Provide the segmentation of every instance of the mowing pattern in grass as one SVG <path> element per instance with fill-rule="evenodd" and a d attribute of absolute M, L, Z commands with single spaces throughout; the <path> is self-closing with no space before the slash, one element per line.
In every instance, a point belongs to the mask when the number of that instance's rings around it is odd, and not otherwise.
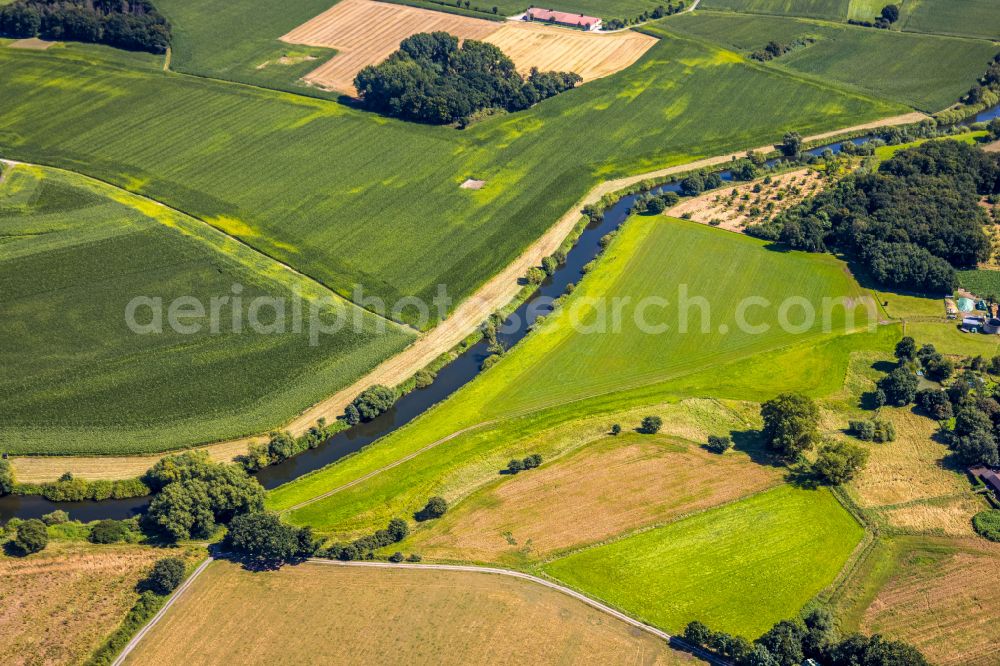
<path fill-rule="evenodd" d="M 787 44 L 807 37 L 817 40 L 771 62 L 769 66 L 776 66 L 838 82 L 930 112 L 938 111 L 955 103 L 982 74 L 991 58 L 1000 50 L 996 45 L 981 41 L 825 24 L 791 18 L 699 13 L 676 18 L 670 25 L 677 30 L 747 52 L 760 49 L 771 40 Z"/>
<path fill-rule="evenodd" d="M 713 627 L 753 639 L 778 620 L 794 616 L 807 601 L 832 582 L 863 535 L 863 530 L 827 490 L 807 491 L 785 486 L 628 538 L 574 554 L 545 565 L 546 573 L 671 632 L 680 632 L 688 622 L 698 619 Z"/>
<path fill-rule="evenodd" d="M 834 20 L 842 20 L 847 16 L 851 0 L 702 0 L 699 7 L 705 9 L 714 9 L 759 14 L 789 15 Z"/>
<path fill-rule="evenodd" d="M 9 102 L 0 123 L 0 150 L 10 157 L 70 167 L 161 200 L 204 219 L 350 297 L 376 296 L 391 302 L 406 294 L 431 300 L 442 283 L 457 301 L 506 265 L 599 179 L 770 142 L 789 129 L 808 132 L 832 129 L 900 111 L 902 107 L 845 94 L 746 64 L 733 53 L 674 38 L 661 41 L 632 68 L 548 101 L 527 112 L 491 119 L 463 132 L 391 121 L 328 102 L 173 75 L 120 71 L 66 61 L 53 54 L 0 49 L 0 95 Z M 477 192 L 458 188 L 469 176 L 484 179 L 488 185 Z M 399 316 L 414 320 L 412 307 Z M 366 288 L 361 296 L 353 288 L 360 283 Z"/>
<path fill-rule="evenodd" d="M 719 396 L 760 401 L 782 390 L 806 390 L 822 394 L 840 389 L 846 372 L 847 358 L 854 345 L 878 344 L 889 349 L 900 333 L 896 326 L 871 334 L 842 336 L 842 329 L 824 335 L 818 326 L 800 334 L 781 332 L 776 325 L 777 305 L 786 295 L 810 298 L 861 295 L 842 263 L 827 255 L 773 252 L 758 241 L 691 222 L 647 217 L 630 219 L 597 268 L 588 275 L 565 303 L 561 314 L 553 315 L 502 361 L 437 408 L 364 452 L 278 489 L 271 496 L 272 507 L 284 509 L 338 487 L 437 442 L 436 448 L 341 492 L 290 513 L 290 520 L 326 531 L 350 531 L 414 511 L 432 494 L 465 495 L 470 485 L 486 484 L 513 455 L 531 453 L 520 440 L 564 423 L 641 404 L 657 404 L 674 395 Z M 568 321 L 577 303 L 628 297 L 635 303 L 644 295 L 657 294 L 677 303 L 677 287 L 687 283 L 690 295 L 708 299 L 714 327 L 702 334 L 696 314 L 691 314 L 691 333 L 678 334 L 675 315 L 669 319 L 673 327 L 660 335 L 645 334 L 626 318 L 621 333 L 577 333 Z M 754 309 L 749 318 L 753 323 L 770 323 L 769 333 L 749 336 L 734 329 L 723 336 L 715 326 L 732 323 L 732 307 L 748 294 L 771 299 L 775 307 Z M 487 420 L 509 418 L 513 410 L 532 415 L 500 422 L 447 440 L 456 432 Z M 703 260 L 707 257 L 726 257 L 723 263 Z M 659 308 L 648 317 L 664 317 Z M 584 400 L 589 395 L 604 393 L 602 397 Z M 630 393 L 626 387 L 644 385 Z"/>
<path fill-rule="evenodd" d="M 622 663 L 673 666 L 696 663 L 694 659 L 670 649 L 664 642 L 554 590 L 521 579 L 479 573 L 405 569 L 361 569 L 309 563 L 265 572 L 249 572 L 233 562 L 214 561 L 125 662 L 130 665 L 177 663 L 433 663 L 455 664 L 540 663 Z M 248 625 L 256 627 L 253 639 L 248 641 L 245 630 Z"/>
<path fill-rule="evenodd" d="M 7 451 L 18 453 L 132 453 L 156 451 L 266 430 L 325 396 L 334 387 L 346 385 L 412 340 L 412 335 L 389 323 L 383 333 L 376 333 L 377 318 L 338 300 L 349 316 L 358 315 L 362 330 L 347 326 L 337 334 L 319 336 L 317 346 L 310 345 L 306 304 L 302 332 L 292 331 L 292 292 L 299 289 L 305 299 L 328 298 L 332 305 L 320 311 L 321 321 L 331 325 L 336 315 L 331 294 L 199 222 L 132 195 L 67 172 L 24 166 L 14 168 L 0 188 L 0 281 L 5 287 L 0 309 L 0 335 L 6 342 L 0 355 L 5 372 L 0 383 L 0 435 Z M 239 309 L 244 325 L 234 330 L 232 300 L 219 307 L 219 332 L 211 333 L 206 316 L 178 320 L 183 324 L 200 323 L 202 331 L 185 335 L 170 326 L 166 310 L 175 297 L 194 297 L 209 311 L 211 298 L 238 295 L 245 305 Z M 162 333 L 136 334 L 126 324 L 126 305 L 137 296 L 163 299 Z M 250 329 L 248 307 L 257 297 L 286 299 L 285 331 L 268 334 Z M 134 319 L 143 324 L 154 321 L 151 307 L 139 308 Z M 259 322 L 270 325 L 275 311 L 266 304 L 259 312 Z"/>
<path fill-rule="evenodd" d="M 905 12 L 909 15 L 903 26 L 905 30 L 976 37 L 994 40 L 1000 35 L 1000 12 L 994 0 L 911 0 L 903 4 L 910 5 Z"/>

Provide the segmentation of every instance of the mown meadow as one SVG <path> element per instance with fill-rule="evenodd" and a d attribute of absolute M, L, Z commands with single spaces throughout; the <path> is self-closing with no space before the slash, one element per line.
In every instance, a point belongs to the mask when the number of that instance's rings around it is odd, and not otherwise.
<path fill-rule="evenodd" d="M 826 333 L 819 324 L 796 333 L 783 333 L 777 324 L 780 301 L 793 294 L 809 301 L 863 295 L 840 261 L 819 255 L 775 252 L 757 240 L 680 220 L 638 217 L 628 221 L 595 270 L 588 274 L 561 307 L 502 361 L 427 414 L 359 454 L 274 490 L 268 502 L 281 511 L 385 466 L 430 445 L 435 447 L 363 482 L 289 513 L 289 520 L 330 532 L 349 532 L 415 511 L 432 494 L 461 495 L 470 485 L 486 483 L 512 457 L 537 444 L 540 432 L 582 419 L 690 396 L 764 400 L 783 390 L 802 390 L 824 395 L 840 389 L 852 349 L 890 347 L 899 334 L 898 327 L 883 326 L 868 332 L 862 308 L 854 325 L 861 331 L 847 336 L 841 320 Z M 659 294 L 675 303 L 681 283 L 706 300 L 714 318 L 706 334 L 694 313 L 690 333 L 679 333 L 676 326 L 651 335 L 625 319 L 621 332 L 591 333 L 575 331 L 569 319 L 582 302 Z M 733 324 L 733 307 L 748 295 L 770 300 L 775 307 L 756 309 L 748 322 L 770 325 L 767 334 L 741 334 Z M 677 314 L 656 322 L 677 325 Z M 733 325 L 731 332 L 721 333 L 717 326 Z M 790 322 L 802 323 L 789 311 Z M 706 254 L 720 259 L 705 261 Z"/>
<path fill-rule="evenodd" d="M 823 131 L 903 111 L 904 107 L 748 64 L 736 53 L 674 37 L 663 39 L 636 65 L 618 75 L 592 82 L 528 111 L 487 120 L 464 132 L 387 120 L 336 103 L 189 77 L 67 62 L 57 55 L 0 49 L 0 64 L 5 72 L 0 91 L 10 103 L 0 123 L 0 151 L 9 157 L 58 165 L 78 170 L 169 204 L 202 219 L 329 286 L 342 296 L 359 298 L 354 285 L 390 302 L 412 295 L 429 300 L 444 283 L 452 298 L 459 301 L 510 261 L 598 180 L 775 141 L 787 130 Z M 487 180 L 482 191 L 462 190 L 457 186 L 470 176 Z"/>
<path fill-rule="evenodd" d="M 383 320 L 380 333 L 375 318 L 198 221 L 106 185 L 67 172 L 37 167 L 8 168 L 0 188 L 0 282 L 5 286 L 0 311 L 0 336 L 5 340 L 0 359 L 6 371 L 0 381 L 0 432 L 5 452 L 28 454 L 79 453 L 146 453 L 267 430 L 326 396 L 331 388 L 349 383 L 413 340 L 413 333 Z M 184 325 L 201 322 L 201 331 L 186 334 L 169 326 L 168 309 L 173 298 L 195 298 L 208 312 L 212 298 L 238 296 L 246 304 L 237 310 L 243 326 L 232 325 L 235 308 L 229 300 L 218 309 L 218 332 L 211 332 L 207 317 L 182 319 Z M 306 304 L 302 331 L 291 331 L 293 291 L 307 301 L 330 300 L 316 312 L 321 322 L 332 326 L 339 307 L 362 322 L 361 331 L 346 327 L 336 334 L 318 336 L 316 345 L 310 344 Z M 135 296 L 162 299 L 162 333 L 136 334 L 126 324 L 126 307 Z M 258 298 L 285 299 L 285 330 L 271 334 L 250 329 L 248 305 Z M 152 306 L 137 309 L 134 321 L 144 325 L 156 319 Z M 269 306 L 260 311 L 260 321 L 269 325 L 276 317 Z"/>
<path fill-rule="evenodd" d="M 669 27 L 687 35 L 712 41 L 747 54 L 762 48 L 771 41 L 789 45 L 802 41 L 791 52 L 769 61 L 767 65 L 837 83 L 884 98 L 891 99 L 926 112 L 936 112 L 953 105 L 985 70 L 988 63 L 1000 50 L 995 44 L 984 41 L 831 24 L 793 18 L 725 13 L 698 12 L 673 19 Z"/>
<path fill-rule="evenodd" d="M 754 639 L 780 620 L 795 616 L 805 603 L 833 581 L 865 532 L 828 490 L 802 490 L 786 485 L 658 528 L 558 559 L 545 565 L 544 570 L 557 579 L 669 631 L 680 634 L 687 623 L 697 619 L 716 629 Z"/>

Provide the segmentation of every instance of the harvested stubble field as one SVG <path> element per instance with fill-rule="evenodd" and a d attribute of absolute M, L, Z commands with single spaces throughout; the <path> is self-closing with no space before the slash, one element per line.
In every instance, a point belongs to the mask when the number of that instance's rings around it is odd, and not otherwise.
<path fill-rule="evenodd" d="M 863 615 L 860 629 L 868 633 L 878 633 L 916 645 L 932 663 L 944 666 L 994 666 L 997 662 L 996 644 L 999 636 L 996 619 L 1000 613 L 1000 597 L 995 593 L 1000 584 L 1000 545 L 976 538 L 958 539 L 899 539 L 894 546 L 893 571 Z"/>
<path fill-rule="evenodd" d="M 42 553 L 25 558 L 0 558 L 0 661 L 7 665 L 82 663 L 118 625 L 138 598 L 135 586 L 148 572 L 156 560 L 166 556 L 163 550 L 139 546 L 95 546 L 80 543 L 52 542 Z"/>
<path fill-rule="evenodd" d="M 692 620 L 700 620 L 712 627 L 754 639 L 778 620 L 795 616 L 804 604 L 833 581 L 863 535 L 864 529 L 846 512 L 828 490 L 799 490 L 787 485 L 618 541 L 584 550 L 544 565 L 548 574 L 668 631 L 679 632 Z"/>
<path fill-rule="evenodd" d="M 665 435 L 649 436 L 632 433 L 602 439 L 539 469 L 499 480 L 468 498 L 439 521 L 418 532 L 404 547 L 437 559 L 508 563 L 518 565 L 550 557 L 555 553 L 596 543 L 620 534 L 734 500 L 781 482 L 781 470 L 753 462 L 746 453 L 712 454 L 691 442 Z"/>
<path fill-rule="evenodd" d="M 249 572 L 232 563 L 221 561 L 212 563 L 127 659 L 126 664 L 298 663 L 303 664 L 364 663 L 453 664 L 563 663 L 661 665 L 697 663 L 686 655 L 673 651 L 663 642 L 562 593 L 527 581 L 483 573 L 405 569 L 373 569 L 309 563 L 263 572 Z"/>
<path fill-rule="evenodd" d="M 419 32 L 445 31 L 464 39 L 482 40 L 493 43 L 511 57 L 521 72 L 526 74 L 533 66 L 543 70 L 575 71 L 587 81 L 612 74 L 631 65 L 656 43 L 656 38 L 630 31 L 611 35 L 601 35 L 537 24 L 491 21 L 413 7 L 369 0 L 341 0 L 330 9 L 284 35 L 281 40 L 289 43 L 338 49 L 338 55 L 303 77 L 307 82 L 325 88 L 354 94 L 353 82 L 356 75 L 365 66 L 379 63 L 396 50 L 403 39 Z"/>

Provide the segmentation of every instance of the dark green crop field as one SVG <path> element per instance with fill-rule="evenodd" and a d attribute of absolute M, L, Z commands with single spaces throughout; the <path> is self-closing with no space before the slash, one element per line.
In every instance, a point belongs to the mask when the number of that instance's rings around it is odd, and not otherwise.
<path fill-rule="evenodd" d="M 388 120 L 334 103 L 172 74 L 142 72 L 69 62 L 51 54 L 0 49 L 0 94 L 8 103 L 0 122 L 0 155 L 75 169 L 169 204 L 198 217 L 320 281 L 346 297 L 376 296 L 391 302 L 409 294 L 430 300 L 443 283 L 455 301 L 465 297 L 523 250 L 599 180 L 776 141 L 785 131 L 820 132 L 903 111 L 901 106 L 750 65 L 731 52 L 671 37 L 663 40 L 632 68 L 562 95 L 531 110 L 486 121 L 465 132 Z M 470 176 L 487 180 L 482 191 L 462 190 L 458 185 Z"/>
<path fill-rule="evenodd" d="M 982 41 L 836 25 L 791 18 L 701 12 L 672 19 L 670 24 L 673 29 L 747 53 L 763 48 L 770 40 L 789 45 L 799 40 L 814 40 L 766 64 L 840 83 L 877 96 L 895 100 L 926 112 L 935 112 L 954 104 L 984 71 L 991 58 L 1000 51 L 996 45 Z"/>
<path fill-rule="evenodd" d="M 10 453 L 145 453 L 267 430 L 350 382 L 408 343 L 413 335 L 390 323 L 378 334 L 375 317 L 340 302 L 364 324 L 357 333 L 349 326 L 335 334 L 318 336 L 316 345 L 310 344 L 308 329 L 309 307 L 305 305 L 302 332 L 293 331 L 291 291 L 300 290 L 304 299 L 318 299 L 324 290 L 197 221 L 118 190 L 66 172 L 22 166 L 9 171 L 0 187 L 0 340 L 0 362 L 5 370 L 0 381 L 0 438 Z M 217 333 L 210 330 L 207 318 L 177 319 L 185 329 L 170 326 L 169 304 L 179 297 L 196 300 L 210 311 L 212 297 L 230 297 L 219 309 Z M 285 299 L 284 331 L 251 328 L 250 305 L 258 299 Z M 144 327 L 155 322 L 154 305 L 140 305 L 131 321 L 143 326 L 138 333 L 127 325 L 126 308 L 136 296 L 162 300 L 160 332 Z M 268 324 L 278 320 L 275 311 L 262 300 L 256 321 Z M 333 303 L 316 311 L 322 321 L 331 326 L 336 316 Z M 200 332 L 186 332 L 186 325 L 202 322 Z M 233 324 L 233 311 L 240 311 L 241 323 Z M 233 305 L 236 294 L 243 300 L 240 309 Z"/>
<path fill-rule="evenodd" d="M 703 0 L 698 7 L 702 9 L 723 10 L 757 14 L 789 15 L 819 18 L 831 20 L 840 20 L 846 17 L 851 3 L 851 0 Z"/>
<path fill-rule="evenodd" d="M 909 0 L 903 30 L 975 37 L 993 40 L 1000 38 L 1000 8 L 994 0 Z"/>

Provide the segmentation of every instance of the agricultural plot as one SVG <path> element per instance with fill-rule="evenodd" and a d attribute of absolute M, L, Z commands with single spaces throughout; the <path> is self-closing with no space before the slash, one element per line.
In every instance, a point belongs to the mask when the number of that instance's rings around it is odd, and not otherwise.
<path fill-rule="evenodd" d="M 225 561 L 213 562 L 128 658 L 126 664 L 203 663 L 345 663 L 349 662 L 388 663 L 617 663 L 674 665 L 700 663 L 657 639 L 559 592 L 527 581 L 482 573 L 404 569 L 370 569 L 309 563 L 265 572 L 249 572 Z M 250 637 L 245 630 L 249 624 L 258 628 Z"/>
<path fill-rule="evenodd" d="M 633 18 L 647 11 L 652 11 L 664 3 L 658 0 L 546 0 L 545 8 L 597 17 L 605 19 L 614 18 Z M 468 13 L 470 11 L 492 18 L 513 16 L 524 12 L 529 5 L 521 0 L 483 0 L 483 4 L 472 3 L 469 8 L 458 8 L 452 3 L 433 0 L 386 0 L 403 4 L 418 4 L 437 11 Z M 496 6 L 496 13 L 492 11 Z"/>
<path fill-rule="evenodd" d="M 1000 15 L 997 11 L 996 3 L 991 0 L 909 0 L 906 4 L 904 30 L 974 37 L 995 41 L 1000 32 Z"/>
<path fill-rule="evenodd" d="M 609 544 L 585 550 L 544 565 L 544 570 L 556 578 L 672 632 L 679 632 L 692 620 L 701 620 L 710 626 L 753 640 L 778 620 L 795 616 L 804 604 L 832 582 L 863 536 L 863 530 L 827 490 L 809 491 L 785 486 Z"/>
<path fill-rule="evenodd" d="M 982 74 L 990 60 L 1000 49 L 989 42 L 817 23 L 790 18 L 711 13 L 699 13 L 675 18 L 669 26 L 690 35 L 712 40 L 747 53 L 762 48 L 771 40 L 790 45 L 798 40 L 812 39 L 816 41 L 799 47 L 767 64 L 859 89 L 878 96 L 895 100 L 926 112 L 935 112 L 954 104 Z"/>
<path fill-rule="evenodd" d="M 78 543 L 52 542 L 42 553 L 26 558 L 10 558 L 0 555 L 0 601 L 4 609 L 0 616 L 0 631 L 5 638 L 0 644 L 0 659 L 6 664 L 57 664 L 84 663 L 124 618 L 138 598 L 135 586 L 148 572 L 156 560 L 165 556 L 162 550 L 140 546 L 111 545 L 99 546 Z"/>
<path fill-rule="evenodd" d="M 521 566 L 551 557 L 555 553 L 593 544 L 620 534 L 734 500 L 780 482 L 781 470 L 753 462 L 748 452 L 734 452 L 724 456 L 709 453 L 687 440 L 666 435 L 651 437 L 634 433 L 601 439 L 538 470 L 501 479 L 467 499 L 446 516 L 401 545 L 433 559 L 497 562 Z M 716 433 L 729 433 L 724 421 L 716 425 Z M 674 416 L 665 419 L 672 430 Z"/>
<path fill-rule="evenodd" d="M 326 531 L 352 531 L 418 510 L 428 496 L 442 492 L 453 498 L 496 478 L 496 473 L 511 457 L 528 455 L 543 436 L 540 431 L 637 404 L 656 405 L 675 395 L 718 396 L 760 401 L 784 390 L 813 390 L 826 394 L 841 388 L 851 345 L 894 344 L 899 330 L 844 336 L 843 308 L 832 308 L 832 329 L 824 334 L 819 314 L 812 328 L 795 333 L 782 331 L 777 324 L 777 307 L 761 310 L 754 323 L 769 323 L 767 334 L 742 333 L 733 324 L 733 308 L 746 297 L 755 296 L 777 304 L 789 296 L 822 300 L 823 296 L 859 298 L 864 295 L 839 261 L 828 255 L 773 252 L 756 240 L 694 223 L 660 217 L 636 217 L 628 221 L 595 270 L 586 276 L 558 313 L 551 316 L 506 358 L 425 416 L 359 455 L 284 486 L 271 494 L 272 507 L 285 510 L 432 445 L 433 449 L 349 488 L 289 513 L 290 520 Z M 689 296 L 707 299 L 712 325 L 704 332 L 695 313 L 688 333 L 679 333 L 678 316 L 657 308 L 656 317 L 669 316 L 670 330 L 647 334 L 630 318 L 641 298 L 656 295 L 677 303 L 679 285 L 686 285 Z M 585 331 L 573 324 L 572 316 L 586 323 L 591 315 L 578 309 L 629 297 L 621 330 Z M 594 425 L 606 432 L 612 421 L 605 415 Z M 726 257 L 724 266 L 703 260 L 711 256 Z M 862 307 L 855 323 L 863 329 L 866 321 Z M 787 373 L 787 367 L 801 368 L 801 373 Z M 721 333 L 721 325 L 734 327 Z"/>
<path fill-rule="evenodd" d="M 305 76 L 307 82 L 325 88 L 354 94 L 353 81 L 358 72 L 366 66 L 379 63 L 399 47 L 401 41 L 415 33 L 441 31 L 448 32 L 462 39 L 474 39 L 493 43 L 513 59 L 519 71 L 526 75 L 533 67 L 543 70 L 575 71 L 586 81 L 612 74 L 633 64 L 656 42 L 655 38 L 630 31 L 611 35 L 601 35 L 537 24 L 489 21 L 413 7 L 369 0 L 342 0 L 327 11 L 284 35 L 281 40 L 289 43 L 332 48 L 338 50 L 338 55 Z"/>
<path fill-rule="evenodd" d="M 852 0 L 703 0 L 699 5 L 701 9 L 730 11 L 744 13 L 798 16 L 831 20 L 836 21 L 846 19 Z"/>
<path fill-rule="evenodd" d="M 890 638 L 904 640 L 918 647 L 932 663 L 944 666 L 986 666 L 996 663 L 995 643 L 997 636 L 995 619 L 1000 611 L 1000 605 L 994 592 L 1000 581 L 1000 545 L 980 539 L 900 538 L 893 541 L 888 570 L 884 580 L 875 581 L 877 591 L 861 616 L 860 629 L 868 633 L 880 633 Z"/>
<path fill-rule="evenodd" d="M 6 371 L 0 383 L 0 398 L 5 406 L 0 419 L 0 436 L 11 453 L 129 453 L 152 452 L 267 430 L 325 396 L 330 386 L 345 385 L 412 341 L 412 335 L 332 296 L 323 289 L 195 220 L 122 191 L 70 173 L 20 165 L 8 170 L 0 189 L 0 280 L 6 287 L 0 310 L 0 335 L 6 341 L 0 359 Z M 309 338 L 309 306 L 299 301 L 304 317 L 297 332 L 291 319 L 296 298 L 328 300 L 314 314 L 331 329 L 341 315 L 357 314 L 360 328 Z M 202 312 L 170 324 L 170 304 L 180 297 L 186 300 L 185 311 Z M 211 298 L 228 298 L 218 309 L 213 333 Z M 138 329 L 129 326 L 128 306 L 136 298 L 143 299 L 131 316 Z M 266 303 L 280 300 L 284 314 Z"/>
<path fill-rule="evenodd" d="M 567 210 L 596 180 L 774 141 L 786 130 L 823 131 L 896 113 L 901 107 L 747 65 L 729 52 L 674 38 L 658 42 L 635 66 L 548 101 L 527 112 L 490 119 L 464 132 L 391 121 L 332 103 L 198 79 L 67 62 L 54 53 L 0 49 L 0 64 L 5 72 L 0 91 L 9 104 L 0 122 L 0 150 L 9 157 L 70 167 L 169 204 L 194 215 L 353 299 L 380 298 L 390 306 L 406 295 L 431 302 L 443 284 L 454 304 L 498 272 Z M 435 308 L 428 322 L 409 308 L 389 315 L 429 327 L 440 315 Z M 464 190 L 458 186 L 471 176 L 487 182 L 480 191 Z M 124 126 L 114 109 L 131 109 Z M 157 149 L 168 136 L 171 151 Z"/>

